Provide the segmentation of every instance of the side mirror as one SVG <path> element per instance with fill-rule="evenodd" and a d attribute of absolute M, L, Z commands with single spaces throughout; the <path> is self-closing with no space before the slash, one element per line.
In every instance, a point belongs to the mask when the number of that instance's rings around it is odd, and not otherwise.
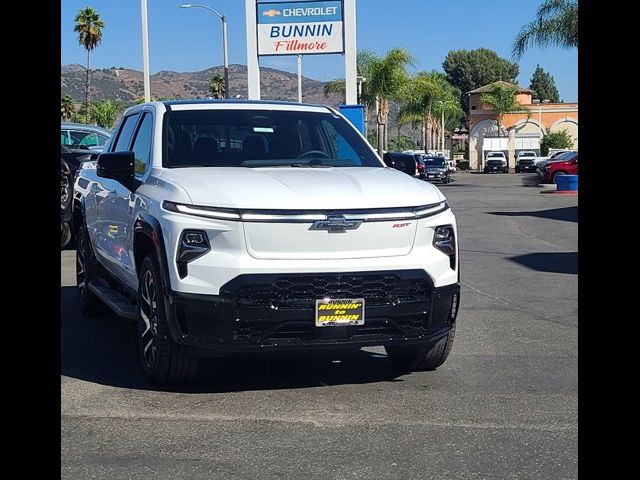
<path fill-rule="evenodd" d="M 97 161 L 97 176 L 104 178 L 114 179 L 133 191 L 135 189 L 133 184 L 136 183 L 134 177 L 134 153 L 130 151 L 125 152 L 121 152 L 103 153 L 99 154 Z"/>

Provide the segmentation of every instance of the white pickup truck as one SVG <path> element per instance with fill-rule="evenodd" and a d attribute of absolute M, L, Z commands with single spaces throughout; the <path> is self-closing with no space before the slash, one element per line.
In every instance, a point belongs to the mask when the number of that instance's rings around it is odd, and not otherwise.
<path fill-rule="evenodd" d="M 142 367 L 150 380 L 158 384 L 185 382 L 195 377 L 199 357 L 241 352 L 384 345 L 390 360 L 401 370 L 435 369 L 447 359 L 454 338 L 460 291 L 456 221 L 443 194 L 435 186 L 386 167 L 363 137 L 343 116 L 330 107 L 272 102 L 236 101 L 178 101 L 147 103 L 128 108 L 98 159 L 82 165 L 74 184 L 73 220 L 77 233 L 77 285 L 82 313 L 97 314 L 107 306 L 119 315 L 136 321 Z"/>

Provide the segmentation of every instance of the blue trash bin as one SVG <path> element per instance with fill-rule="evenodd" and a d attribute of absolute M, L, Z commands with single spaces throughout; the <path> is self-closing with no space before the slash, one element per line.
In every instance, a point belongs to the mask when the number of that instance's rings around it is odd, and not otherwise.
<path fill-rule="evenodd" d="M 578 175 L 561 175 L 556 178 L 557 191 L 578 191 Z"/>

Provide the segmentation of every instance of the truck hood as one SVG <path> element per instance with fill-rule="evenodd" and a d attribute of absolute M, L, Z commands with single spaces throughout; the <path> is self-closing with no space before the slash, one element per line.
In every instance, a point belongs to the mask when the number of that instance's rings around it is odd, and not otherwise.
<path fill-rule="evenodd" d="M 322 209 L 356 209 L 406 207 L 436 203 L 445 199 L 442 194 L 433 184 L 415 179 L 404 173 L 390 168 L 372 167 L 291 168 L 198 167 L 167 169 L 160 173 L 161 177 L 182 187 L 190 195 L 193 205 L 234 208 L 301 210 Z"/>

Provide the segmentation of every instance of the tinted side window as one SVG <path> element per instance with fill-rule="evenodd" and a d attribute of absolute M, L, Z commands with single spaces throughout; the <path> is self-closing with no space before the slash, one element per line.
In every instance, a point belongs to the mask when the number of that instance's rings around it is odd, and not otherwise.
<path fill-rule="evenodd" d="M 80 140 L 79 145 L 84 146 L 90 147 L 99 145 L 98 144 L 98 138 L 96 134 L 94 133 L 88 133 Z"/>
<path fill-rule="evenodd" d="M 133 135 L 136 124 L 139 115 L 140 114 L 136 113 L 125 118 L 117 135 L 118 135 L 112 151 L 116 152 L 119 151 L 128 151 L 131 139 Z"/>
<path fill-rule="evenodd" d="M 145 113 L 143 118 L 140 123 L 133 145 L 132 150 L 134 152 L 135 162 L 135 175 L 142 175 L 148 170 L 150 161 L 153 126 L 153 119 L 150 113 Z"/>

